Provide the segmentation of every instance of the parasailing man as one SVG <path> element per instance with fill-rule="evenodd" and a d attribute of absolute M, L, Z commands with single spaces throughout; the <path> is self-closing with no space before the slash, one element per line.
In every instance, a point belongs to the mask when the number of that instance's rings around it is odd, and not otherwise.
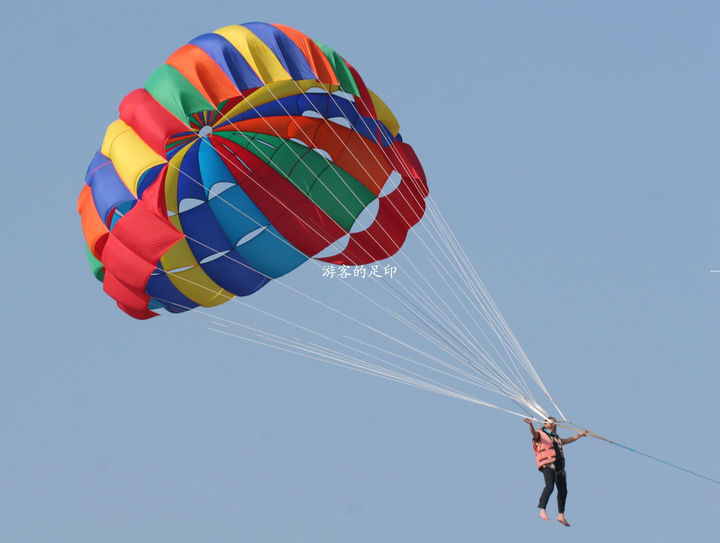
<path fill-rule="evenodd" d="M 557 520 L 565 526 L 570 526 L 564 515 L 565 504 L 567 493 L 567 487 L 564 456 L 562 446 L 575 441 L 587 434 L 586 430 L 568 438 L 562 439 L 556 434 L 557 422 L 555 418 L 549 417 L 545 422 L 543 427 L 536 431 L 531 420 L 525 417 L 524 421 L 529 425 L 533 438 L 533 450 L 536 456 L 538 470 L 543 473 L 545 486 L 539 499 L 540 517 L 545 520 L 549 520 L 546 510 L 547 503 L 555 485 L 557 486 L 558 515 Z"/>

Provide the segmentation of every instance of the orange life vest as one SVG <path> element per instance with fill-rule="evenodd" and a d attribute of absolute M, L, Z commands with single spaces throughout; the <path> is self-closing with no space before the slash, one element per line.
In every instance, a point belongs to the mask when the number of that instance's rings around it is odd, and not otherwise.
<path fill-rule="evenodd" d="M 556 450 L 552 439 L 542 428 L 538 432 L 539 438 L 537 441 L 533 439 L 532 443 L 534 454 L 535 452 L 538 469 L 553 463 L 557 460 Z M 559 452 L 562 456 L 562 444 L 559 438 L 556 441 Z"/>

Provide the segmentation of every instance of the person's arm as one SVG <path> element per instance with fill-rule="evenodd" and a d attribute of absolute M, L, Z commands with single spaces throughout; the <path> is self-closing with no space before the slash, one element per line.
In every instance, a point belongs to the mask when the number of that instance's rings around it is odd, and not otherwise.
<path fill-rule="evenodd" d="M 583 430 L 583 431 L 575 435 L 568 438 L 562 439 L 561 438 L 561 443 L 564 445 L 575 441 L 581 437 L 585 436 L 588 432 L 587 430 Z"/>
<path fill-rule="evenodd" d="M 525 422 L 529 425 L 530 430 L 534 440 L 535 439 L 536 439 L 538 434 L 534 428 L 532 421 L 528 418 L 525 418 L 524 421 Z"/>

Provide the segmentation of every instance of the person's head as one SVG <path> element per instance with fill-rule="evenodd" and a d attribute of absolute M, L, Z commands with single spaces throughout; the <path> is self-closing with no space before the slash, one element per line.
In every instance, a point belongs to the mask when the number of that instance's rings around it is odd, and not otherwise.
<path fill-rule="evenodd" d="M 556 430 L 557 426 L 557 422 L 555 418 L 553 417 L 549 417 L 545 420 L 544 427 L 547 429 L 553 432 Z"/>

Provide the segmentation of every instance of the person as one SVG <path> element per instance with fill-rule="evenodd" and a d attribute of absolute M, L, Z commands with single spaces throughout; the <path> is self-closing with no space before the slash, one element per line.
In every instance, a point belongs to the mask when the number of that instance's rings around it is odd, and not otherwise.
<path fill-rule="evenodd" d="M 587 434 L 586 430 L 568 438 L 562 439 L 556 434 L 557 422 L 555 418 L 549 417 L 545 422 L 543 427 L 536 431 L 531 420 L 525 417 L 524 421 L 529 425 L 533 438 L 532 444 L 536 458 L 538 469 L 543 474 L 545 486 L 541 494 L 538 506 L 540 510 L 539 516 L 545 520 L 549 520 L 546 510 L 547 503 L 556 485 L 557 487 L 558 516 L 557 520 L 565 526 L 570 526 L 564 514 L 567 491 L 565 464 L 563 445 L 573 442 Z"/>

